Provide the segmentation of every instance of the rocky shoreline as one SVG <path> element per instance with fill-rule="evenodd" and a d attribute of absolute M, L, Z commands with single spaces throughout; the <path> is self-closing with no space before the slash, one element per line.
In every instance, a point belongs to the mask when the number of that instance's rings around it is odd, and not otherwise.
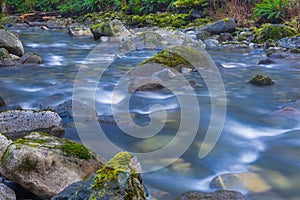
<path fill-rule="evenodd" d="M 92 117 L 97 116 L 100 123 L 115 124 L 111 121 L 103 119 L 95 113 L 96 111 L 80 102 L 73 104 L 69 101 L 51 110 L 26 110 L 11 108 L 0 98 L 1 107 L 0 116 L 0 144 L 1 148 L 0 155 L 1 159 L 0 170 L 1 175 L 8 179 L 3 179 L 0 185 L 0 196 L 6 199 L 18 199 L 11 187 L 11 180 L 29 191 L 33 198 L 60 200 L 65 199 L 113 199 L 117 198 L 132 200 L 149 199 L 151 195 L 144 184 L 140 175 L 141 171 L 138 161 L 133 155 L 126 152 L 121 152 L 107 162 L 102 158 L 83 145 L 60 138 L 64 133 L 62 122 L 70 122 L 72 118 L 72 109 L 81 109 L 89 113 Z M 181 73 L 192 71 L 192 67 L 188 67 L 186 63 L 178 62 L 178 58 L 172 58 L 172 67 L 165 63 L 160 63 L 158 58 L 167 55 L 169 59 L 173 55 L 165 49 L 182 45 L 196 49 L 206 49 L 215 48 L 232 50 L 258 48 L 263 50 L 262 60 L 259 64 L 265 65 L 275 63 L 274 59 L 285 59 L 285 53 L 300 53 L 300 37 L 296 30 L 286 25 L 265 24 L 260 28 L 238 28 L 234 19 L 225 19 L 203 26 L 181 29 L 163 29 L 155 27 L 149 28 L 128 28 L 127 24 L 119 20 L 114 19 L 99 23 L 75 23 L 69 19 L 58 19 L 39 24 L 37 22 L 30 24 L 46 31 L 50 29 L 66 29 L 73 37 L 93 37 L 97 40 L 111 44 L 118 44 L 120 52 L 149 48 L 150 49 L 164 49 L 151 60 L 141 64 L 143 66 L 152 63 L 170 66 L 170 73 Z M 193 191 L 182 194 L 178 199 L 226 199 L 247 199 L 239 192 L 222 190 L 232 183 L 233 178 L 236 184 L 244 185 L 247 190 L 253 190 L 253 185 L 244 184 L 250 180 L 257 184 L 259 179 L 261 192 L 267 190 L 266 186 L 256 174 L 224 174 L 214 178 L 211 183 L 211 187 L 218 192 L 206 193 L 198 191 Z M 1 26 L 0 31 L 0 66 L 13 66 L 23 64 L 42 64 L 42 58 L 36 54 L 26 53 L 18 36 Z M 132 93 L 139 90 L 158 89 L 159 85 L 149 85 L 156 77 L 152 75 L 164 69 L 158 67 L 154 71 L 143 74 L 137 70 L 132 72 L 132 82 L 127 92 Z M 275 83 L 268 77 L 262 77 L 258 75 L 249 81 L 255 86 L 269 86 Z M 2 24 L 6 26 L 16 26 L 16 17 L 14 22 L 2 19 Z M 140 85 L 148 85 L 145 88 L 137 87 Z"/>

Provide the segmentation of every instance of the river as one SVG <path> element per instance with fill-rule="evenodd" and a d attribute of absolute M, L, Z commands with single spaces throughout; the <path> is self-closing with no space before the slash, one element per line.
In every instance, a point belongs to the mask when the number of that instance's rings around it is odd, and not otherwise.
<path fill-rule="evenodd" d="M 188 190 L 214 191 L 209 185 L 211 180 L 216 176 L 227 173 L 236 173 L 253 172 L 258 175 L 265 188 L 258 192 L 255 188 L 255 183 L 248 183 L 249 187 L 238 185 L 233 185 L 226 189 L 238 190 L 247 195 L 250 200 L 263 200 L 268 199 L 277 200 L 295 200 L 300 199 L 300 161 L 300 105 L 297 101 L 300 97 L 300 80 L 300 55 L 294 54 L 285 54 L 289 57 L 282 59 L 274 59 L 277 64 L 265 65 L 257 65 L 263 54 L 261 49 L 244 49 L 238 50 L 214 49 L 206 51 L 216 63 L 225 86 L 227 107 L 224 126 L 220 137 L 213 149 L 206 157 L 200 159 L 198 155 L 202 141 L 209 126 L 211 111 L 211 95 L 203 79 L 196 71 L 185 75 L 185 79 L 195 81 L 194 89 L 199 108 L 194 105 L 187 105 L 189 109 L 200 109 L 200 121 L 194 121 L 199 127 L 193 140 L 177 161 L 166 167 L 160 167 L 158 160 L 146 160 L 147 164 L 153 165 L 152 170 L 143 174 L 143 178 L 150 191 L 164 200 L 171 199 Z M 72 98 L 74 85 L 87 80 L 77 80 L 78 70 L 86 67 L 85 71 L 89 72 L 89 67 L 82 64 L 88 55 L 100 43 L 90 38 L 75 38 L 69 35 L 64 31 L 46 31 L 35 28 L 13 28 L 21 36 L 26 52 L 33 52 L 42 56 L 44 64 L 1 68 L 0 85 L 1 96 L 6 100 L 9 105 L 19 105 L 25 109 L 54 108 L 61 103 Z M 114 125 L 106 124 L 100 125 L 111 142 L 122 149 L 134 152 L 150 152 L 158 150 L 170 142 L 178 130 L 181 116 L 180 105 L 175 94 L 167 89 L 148 92 L 136 92 L 132 97 L 129 103 L 129 112 L 133 117 L 136 123 L 142 125 L 148 124 L 151 105 L 160 104 L 168 115 L 167 123 L 157 135 L 149 139 L 138 139 L 128 136 L 120 129 Z M 155 54 L 158 50 L 141 50 L 127 53 L 109 66 L 99 81 L 95 95 L 95 108 L 100 116 L 112 116 L 112 110 L 111 106 L 113 90 L 121 76 L 140 62 Z M 247 82 L 258 73 L 270 76 L 276 84 L 270 87 L 255 87 Z M 65 124 L 66 133 L 64 137 L 80 142 L 81 133 L 78 134 L 74 125 Z M 112 145 L 107 144 L 99 154 L 107 159 Z M 160 158 L 164 164 L 174 157 Z M 182 144 L 172 147 L 174 151 L 179 150 Z M 96 136 L 90 140 L 98 140 Z"/>

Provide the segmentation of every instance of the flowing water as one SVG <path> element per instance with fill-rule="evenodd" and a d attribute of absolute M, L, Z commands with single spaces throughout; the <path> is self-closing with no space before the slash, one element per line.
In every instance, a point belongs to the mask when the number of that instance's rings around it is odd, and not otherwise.
<path fill-rule="evenodd" d="M 258 178 L 248 184 L 251 189 L 245 189 L 246 186 L 236 185 L 225 189 L 236 189 L 248 195 L 249 199 L 257 200 L 264 199 L 293 200 L 300 199 L 300 172 L 300 105 L 297 101 L 300 97 L 298 76 L 300 76 L 300 55 L 290 54 L 284 59 L 274 59 L 278 63 L 265 66 L 257 65 L 258 61 L 262 59 L 262 53 L 260 49 L 253 50 L 207 50 L 215 62 L 220 63 L 218 67 L 225 85 L 227 104 L 225 123 L 221 136 L 212 151 L 205 157 L 200 159 L 198 155 L 202 141 L 208 128 L 211 112 L 211 101 L 210 94 L 205 82 L 196 71 L 185 75 L 186 79 L 196 82 L 194 88 L 199 105 L 186 105 L 188 109 L 200 108 L 200 122 L 194 121 L 199 127 L 195 138 L 180 159 L 167 167 L 143 174 L 143 178 L 150 191 L 162 199 L 173 199 L 181 193 L 190 190 L 213 191 L 209 185 L 213 177 L 226 173 L 232 173 L 255 172 Z M 1 95 L 9 105 L 19 105 L 23 108 L 31 108 L 36 109 L 49 107 L 53 108 L 63 102 L 72 98 L 74 84 L 84 80 L 75 79 L 79 69 L 85 68 L 86 73 L 90 73 L 88 67 L 81 64 L 88 55 L 99 43 L 88 38 L 73 38 L 65 32 L 51 31 L 44 31 L 33 28 L 19 28 L 13 30 L 19 33 L 25 47 L 25 51 L 37 53 L 43 57 L 45 64 L 1 68 L 0 85 Z M 178 130 L 181 114 L 180 105 L 175 95 L 167 89 L 148 92 L 136 92 L 130 100 L 129 111 L 138 125 L 146 125 L 150 122 L 149 117 L 151 105 L 160 104 L 168 115 L 166 126 L 155 136 L 147 139 L 138 139 L 127 135 L 115 125 L 105 124 L 101 125 L 110 141 L 126 150 L 134 152 L 150 152 L 161 148 L 170 142 Z M 114 88 L 122 75 L 127 71 L 146 58 L 156 53 L 156 49 L 152 51 L 138 50 L 127 54 L 117 59 L 105 72 L 99 81 L 95 95 L 95 106 L 98 114 L 102 116 L 112 116 L 111 99 Z M 247 82 L 256 74 L 262 74 L 269 75 L 277 83 L 273 86 L 260 88 L 251 85 Z M 80 141 L 74 126 L 66 125 L 66 138 Z M 155 164 L 161 158 L 167 162 L 173 157 L 160 158 L 147 160 L 147 162 L 158 168 Z M 110 152 L 110 144 L 103 148 L 103 156 L 107 159 L 105 152 Z M 184 144 L 180 143 L 172 147 L 174 152 Z M 256 183 L 260 190 L 255 188 Z"/>

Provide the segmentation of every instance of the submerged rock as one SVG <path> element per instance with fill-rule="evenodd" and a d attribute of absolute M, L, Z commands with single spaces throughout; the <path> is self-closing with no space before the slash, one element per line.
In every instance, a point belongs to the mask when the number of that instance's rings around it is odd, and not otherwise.
<path fill-rule="evenodd" d="M 9 146 L 2 157 L 0 167 L 0 173 L 7 178 L 16 182 L 38 196 L 44 198 L 50 198 L 54 195 L 62 191 L 64 188 L 73 183 L 87 178 L 103 165 L 106 162 L 89 149 L 82 145 L 65 139 L 55 137 L 39 132 L 34 132 L 22 138 L 18 139 Z"/>
<path fill-rule="evenodd" d="M 207 192 L 193 191 L 187 192 L 178 197 L 177 200 L 246 200 L 246 198 L 239 192 L 235 191 L 223 190 L 218 190 L 220 191 L 212 192 Z"/>
<path fill-rule="evenodd" d="M 13 138 L 19 138 L 30 132 L 35 131 L 42 131 L 50 133 L 52 129 L 60 125 L 62 121 L 58 114 L 52 111 L 48 110 L 42 110 L 38 111 L 34 110 L 9 110 L 5 111 L 0 111 L 0 121 L 1 125 L 0 128 L 0 132 L 4 133 Z"/>
<path fill-rule="evenodd" d="M 272 60 L 268 58 L 261 60 L 258 62 L 258 65 L 264 65 L 272 64 L 276 63 Z"/>
<path fill-rule="evenodd" d="M 211 181 L 210 186 L 211 188 L 218 189 L 225 189 L 244 191 L 248 192 L 257 193 L 265 192 L 271 189 L 271 186 L 257 173 L 249 172 L 245 172 L 247 173 L 241 173 L 223 174 L 216 177 Z"/>
<path fill-rule="evenodd" d="M 70 122 L 74 121 L 73 114 L 73 110 L 76 110 L 76 113 L 81 113 L 83 114 L 81 115 L 85 117 L 84 121 L 89 121 L 92 119 L 97 119 L 97 114 L 95 108 L 81 102 L 72 100 L 68 100 L 63 103 L 58 105 L 56 109 L 56 111 L 61 118 L 62 118 L 64 122 Z M 77 117 L 81 117 L 82 116 L 77 116 Z"/>
<path fill-rule="evenodd" d="M 16 35 L 9 31 L 5 29 L 0 28 L 0 36 L 1 34 L 0 41 L 0 48 L 4 48 L 10 53 L 18 56 L 22 56 L 24 54 L 24 50 L 23 45 L 21 41 Z"/>
<path fill-rule="evenodd" d="M 84 182 L 79 182 L 72 185 L 59 194 L 53 197 L 51 200 L 61 200 L 65 199 L 72 200 L 81 200 L 94 199 L 101 200 L 112 199 L 135 200 L 146 200 L 146 196 L 142 180 L 139 174 L 141 172 L 140 165 L 136 158 L 132 154 L 125 152 L 120 152 L 111 159 L 107 164 L 97 171 L 97 174 L 90 177 L 88 181 Z"/>
<path fill-rule="evenodd" d="M 220 20 L 211 24 L 209 24 L 199 29 L 201 30 L 198 31 L 205 31 L 210 33 L 211 34 L 217 34 L 226 33 L 231 33 L 235 31 L 236 31 L 237 25 L 234 20 L 235 19 L 230 18 L 226 18 L 221 20 Z"/>
<path fill-rule="evenodd" d="M 275 83 L 270 77 L 262 75 L 256 75 L 256 76 L 252 78 L 249 82 L 250 83 L 256 86 L 270 86 L 275 84 Z"/>
<path fill-rule="evenodd" d="M 0 183 L 0 200 L 16 200 L 16 195 L 14 191 L 10 188 L 4 184 L 2 183 Z"/>

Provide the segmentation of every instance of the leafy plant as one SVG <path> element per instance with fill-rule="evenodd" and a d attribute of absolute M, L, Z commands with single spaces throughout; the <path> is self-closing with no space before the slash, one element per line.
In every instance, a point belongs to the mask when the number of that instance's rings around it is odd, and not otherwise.
<path fill-rule="evenodd" d="M 264 17 L 269 21 L 282 21 L 283 18 L 286 13 L 286 10 L 289 3 L 289 0 L 263 0 L 262 3 L 256 4 L 256 5 L 253 11 L 254 11 L 254 17 Z"/>

